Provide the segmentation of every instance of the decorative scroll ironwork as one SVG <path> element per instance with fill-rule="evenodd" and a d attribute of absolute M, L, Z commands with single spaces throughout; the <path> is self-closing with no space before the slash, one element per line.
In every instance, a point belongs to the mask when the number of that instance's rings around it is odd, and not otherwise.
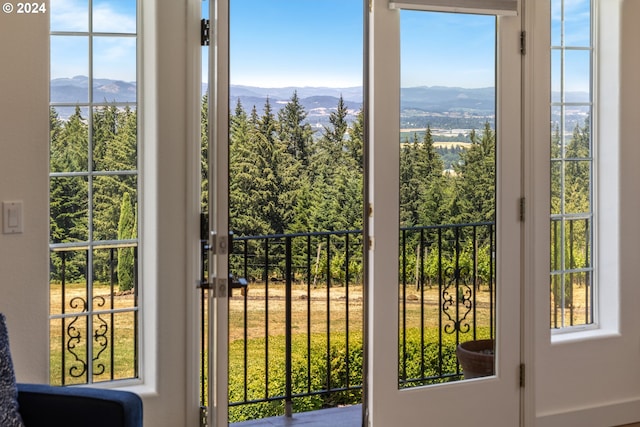
<path fill-rule="evenodd" d="M 69 369 L 69 375 L 74 378 L 80 378 L 87 372 L 87 364 L 75 350 L 78 345 L 82 342 L 82 333 L 80 329 L 75 326 L 81 316 L 76 316 L 69 324 L 66 329 L 66 331 L 68 338 L 66 346 L 67 351 L 74 357 L 74 361 L 71 361 L 72 365 Z M 82 312 L 87 312 L 87 303 L 85 299 L 81 297 L 75 297 L 69 303 L 70 307 L 75 309 L 82 305 Z"/>
<path fill-rule="evenodd" d="M 67 337 L 66 348 L 67 352 L 73 357 L 72 365 L 68 370 L 69 375 L 73 378 L 80 378 L 87 374 L 88 367 L 87 360 L 87 356 L 83 357 L 78 347 L 82 343 L 83 339 L 82 329 L 77 326 L 77 322 L 82 318 L 87 319 L 89 310 L 88 303 L 86 299 L 82 297 L 75 297 L 69 302 L 69 306 L 74 309 L 81 308 L 81 310 L 66 327 L 66 333 Z M 108 336 L 109 328 L 109 324 L 99 315 L 95 315 L 93 326 L 93 340 L 97 345 L 97 350 L 91 361 L 98 362 L 95 366 L 93 373 L 94 376 L 102 375 L 106 369 L 106 364 L 100 361 L 100 357 L 109 345 L 109 340 Z M 104 307 L 106 303 L 106 299 L 102 296 L 96 296 L 91 299 L 98 307 Z"/>
<path fill-rule="evenodd" d="M 52 245 L 52 270 L 51 274 L 52 298 L 52 306 L 59 307 L 59 311 L 50 313 L 51 326 L 56 328 L 59 345 L 51 350 L 52 384 L 62 385 L 88 383 L 125 378 L 134 378 L 138 376 L 138 310 L 137 243 L 132 242 L 101 245 L 94 250 L 107 251 L 107 257 L 94 255 L 94 265 L 100 259 L 100 268 L 92 270 L 88 267 L 91 257 L 91 250 L 84 245 L 62 244 Z M 133 291 L 117 293 L 118 280 L 116 273 L 117 262 L 116 253 L 123 248 L 133 248 L 134 256 L 133 270 L 134 274 Z M 115 364 L 116 356 L 115 342 L 132 339 L 131 353 L 127 352 L 125 361 L 116 368 Z M 132 294 L 134 306 L 128 306 L 124 302 L 121 307 L 116 307 L 116 297 Z M 133 325 L 129 324 L 121 315 L 133 315 Z M 68 265 L 72 259 L 74 263 L 73 275 Z M 87 276 L 94 277 L 95 282 L 88 280 Z M 94 292 L 103 294 L 90 297 Z"/>
<path fill-rule="evenodd" d="M 464 334 L 470 331 L 472 327 L 471 322 L 467 319 L 473 308 L 473 287 L 470 283 L 470 278 L 469 269 L 465 267 L 459 268 L 449 267 L 445 269 L 445 275 L 448 279 L 442 290 L 442 313 L 446 317 L 443 331 L 448 334 L 460 333 Z"/>
<path fill-rule="evenodd" d="M 109 328 L 108 323 L 99 315 L 95 315 L 93 338 L 99 349 L 93 358 L 93 362 L 98 362 L 102 353 L 105 351 L 108 346 L 109 342 L 107 335 Z M 95 376 L 102 375 L 106 369 L 106 365 L 101 362 L 95 365 L 93 375 Z M 96 306 L 101 307 L 105 306 L 106 301 L 104 297 L 100 296 L 93 297 L 94 302 L 98 301 Z"/>

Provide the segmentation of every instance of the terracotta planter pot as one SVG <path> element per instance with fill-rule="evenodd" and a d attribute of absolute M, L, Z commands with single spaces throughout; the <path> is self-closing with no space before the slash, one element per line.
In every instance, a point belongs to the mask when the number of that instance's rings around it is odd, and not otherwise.
<path fill-rule="evenodd" d="M 456 350 L 456 354 L 459 362 L 462 368 L 464 379 L 468 379 L 495 375 L 494 374 L 495 359 L 494 354 L 494 339 L 488 339 L 486 340 L 480 340 L 470 341 L 459 344 Z"/>

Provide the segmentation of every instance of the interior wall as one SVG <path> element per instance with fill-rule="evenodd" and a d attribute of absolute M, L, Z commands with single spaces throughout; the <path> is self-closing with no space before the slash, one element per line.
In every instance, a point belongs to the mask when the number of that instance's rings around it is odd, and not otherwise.
<path fill-rule="evenodd" d="M 601 185 L 596 194 L 601 222 L 595 230 L 600 246 L 598 270 L 612 274 L 599 274 L 598 281 L 601 304 L 599 312 L 602 329 L 552 337 L 549 331 L 548 306 L 549 302 L 548 279 L 539 273 L 537 281 L 535 353 L 535 392 L 536 426 L 616 426 L 640 420 L 640 317 L 637 313 L 640 296 L 637 268 L 640 257 L 639 194 L 640 175 L 638 165 L 640 157 L 638 103 L 640 96 L 640 84 L 637 77 L 640 64 L 640 29 L 637 24 L 640 14 L 640 1 L 604 0 L 599 3 L 599 63 L 597 70 L 600 86 L 598 93 L 600 123 L 596 127 L 600 148 L 597 175 Z"/>
<path fill-rule="evenodd" d="M 199 0 L 169 1 L 143 0 L 143 75 L 141 97 L 146 108 L 141 109 L 145 146 L 142 150 L 144 171 L 141 180 L 145 205 L 141 222 L 141 238 L 144 245 L 141 256 L 144 267 L 141 276 L 144 286 L 141 296 L 143 303 L 141 365 L 142 384 L 127 387 L 144 397 L 145 425 L 157 427 L 198 425 L 197 373 L 192 359 L 197 355 L 187 324 L 195 324 L 187 308 L 189 297 L 195 293 L 194 273 L 187 266 L 192 255 L 186 248 L 189 241 L 198 242 L 197 207 L 191 223 L 188 219 L 188 200 L 188 140 L 188 104 L 187 72 L 194 67 L 187 62 L 195 60 L 186 43 L 192 43 L 194 53 L 199 51 Z M 0 201 L 24 201 L 24 232 L 16 235 L 0 234 L 0 311 L 7 316 L 17 379 L 22 382 L 48 383 L 48 239 L 49 71 L 49 14 L 31 15 L 0 13 L 0 190 Z M 194 16 L 187 18 L 188 10 Z"/>
<path fill-rule="evenodd" d="M 48 226 L 48 54 L 49 16 L 44 14 L 20 14 L 14 13 L 0 13 L 0 163 L 0 201 L 23 201 L 24 232 L 20 234 L 0 234 L 0 311 L 7 317 L 12 353 L 18 380 L 24 382 L 48 382 L 48 262 Z"/>

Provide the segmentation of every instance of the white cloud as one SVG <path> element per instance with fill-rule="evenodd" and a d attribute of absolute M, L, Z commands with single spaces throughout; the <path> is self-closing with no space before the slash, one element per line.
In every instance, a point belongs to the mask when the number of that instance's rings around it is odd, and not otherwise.
<path fill-rule="evenodd" d="M 93 15 L 94 13 L 93 30 L 99 32 L 124 33 L 136 33 L 136 16 L 115 11 L 110 4 L 103 3 L 103 4 L 94 5 Z"/>
<path fill-rule="evenodd" d="M 93 36 L 93 57 L 94 78 L 107 78 L 128 81 L 136 81 L 136 37 L 113 37 Z M 51 56 L 51 78 L 72 77 L 76 75 L 88 75 L 89 66 L 88 47 L 88 38 L 76 35 L 52 37 Z M 100 33 L 130 34 L 136 32 L 136 19 L 135 0 L 110 1 L 106 0 L 93 0 L 93 31 Z M 51 16 L 51 30 L 55 32 L 87 32 L 89 28 L 89 0 L 51 0 L 50 8 Z"/>
<path fill-rule="evenodd" d="M 136 20 L 135 11 L 130 12 L 126 12 L 116 7 L 125 4 L 133 6 L 134 2 L 105 2 L 94 0 L 93 9 L 93 31 L 98 32 L 125 33 L 136 33 Z M 88 20 L 89 11 L 88 0 L 51 0 L 50 6 L 51 18 L 51 31 L 88 31 Z"/>
<path fill-rule="evenodd" d="M 51 31 L 88 31 L 88 5 L 87 0 L 50 0 L 51 26 Z"/>

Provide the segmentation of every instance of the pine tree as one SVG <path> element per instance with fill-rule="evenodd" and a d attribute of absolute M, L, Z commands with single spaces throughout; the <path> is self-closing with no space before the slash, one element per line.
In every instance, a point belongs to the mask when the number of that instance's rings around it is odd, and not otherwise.
<path fill-rule="evenodd" d="M 298 162 L 303 170 L 307 168 L 309 164 L 311 153 L 312 136 L 313 132 L 310 125 L 304 122 L 308 114 L 298 100 L 297 90 L 294 92 L 290 100 L 278 113 L 279 127 L 279 138 L 286 147 L 287 152 Z"/>
<path fill-rule="evenodd" d="M 132 239 L 137 235 L 134 210 L 130 194 L 127 192 L 123 194 L 120 210 L 120 215 L 118 223 L 118 231 L 117 240 L 127 240 Z M 118 263 L 117 267 L 118 275 L 118 282 L 120 291 L 127 291 L 134 287 L 134 248 L 120 248 L 118 251 Z"/>
<path fill-rule="evenodd" d="M 77 241 L 84 241 L 88 239 L 88 180 L 84 177 L 55 177 L 50 178 L 50 226 L 52 243 L 57 243 Z M 88 133 L 86 121 L 82 116 L 80 108 L 76 107 L 75 112 L 63 126 L 59 120 L 56 113 L 50 114 L 52 139 L 50 143 L 51 148 L 50 163 L 51 172 L 87 171 L 88 147 Z"/>
<path fill-rule="evenodd" d="M 51 176 L 50 181 L 50 188 L 49 192 L 50 202 L 49 212 L 50 218 L 50 243 L 82 242 L 88 240 L 88 182 L 86 177 L 78 176 Z M 82 117 L 81 110 L 77 107 L 73 115 L 65 122 L 60 120 L 54 108 L 50 109 L 50 169 L 52 173 L 67 172 L 76 170 L 87 171 L 88 134 L 86 120 Z M 64 256 L 65 262 L 65 276 L 67 281 L 78 281 L 83 280 L 85 272 L 86 258 L 84 251 L 62 252 L 51 256 L 51 279 L 56 280 L 61 280 L 61 268 Z"/>
<path fill-rule="evenodd" d="M 361 108 L 358 112 L 354 121 L 348 131 L 349 138 L 345 141 L 347 157 L 351 160 L 351 165 L 358 170 L 359 174 L 363 176 L 364 170 L 364 129 L 365 125 L 364 120 L 364 110 Z"/>
<path fill-rule="evenodd" d="M 447 182 L 443 176 L 443 171 L 444 167 L 442 159 L 435 149 L 431 128 L 427 127 L 422 143 L 418 151 L 418 171 L 419 176 L 423 177 L 419 192 L 420 208 L 419 206 L 418 222 L 422 225 L 434 225 L 443 223 L 445 201 L 447 190 L 445 186 Z"/>
<path fill-rule="evenodd" d="M 471 146 L 461 154 L 461 162 L 454 168 L 457 174 L 455 182 L 454 197 L 456 197 L 456 213 L 452 214 L 451 222 L 456 224 L 486 221 L 495 221 L 495 181 L 496 177 L 495 170 L 495 134 L 487 122 L 480 137 L 474 130 L 470 135 Z"/>
<path fill-rule="evenodd" d="M 108 174 L 97 176 L 93 179 L 93 240 L 112 240 L 117 238 L 117 230 L 119 218 L 119 208 L 122 202 L 123 195 L 128 192 L 133 199 L 137 198 L 137 177 L 127 172 L 137 171 L 137 114 L 128 107 L 121 110 L 112 105 L 103 107 L 94 112 L 94 133 L 106 139 L 96 142 L 96 146 L 101 146 L 101 157 L 94 160 L 94 164 L 100 167 L 99 171 L 124 172 L 120 174 Z"/>

